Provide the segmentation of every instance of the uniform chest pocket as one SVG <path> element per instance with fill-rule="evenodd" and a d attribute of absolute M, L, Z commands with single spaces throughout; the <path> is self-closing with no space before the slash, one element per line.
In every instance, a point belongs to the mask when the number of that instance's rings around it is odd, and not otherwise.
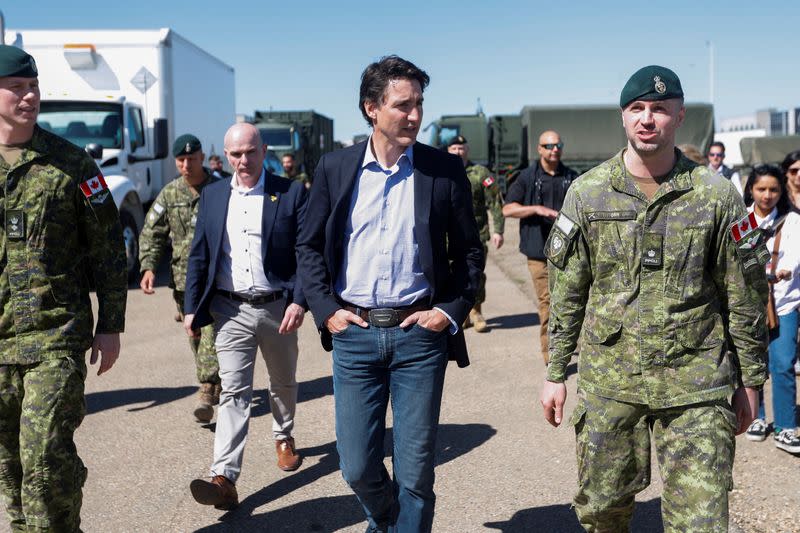
<path fill-rule="evenodd" d="M 708 280 L 709 275 L 706 263 L 709 256 L 708 251 L 711 238 L 712 226 L 708 225 L 668 230 L 665 242 L 665 249 L 666 291 L 668 295 L 684 301 L 699 296 L 712 285 Z"/>
<path fill-rule="evenodd" d="M 595 284 L 604 293 L 628 291 L 632 285 L 632 275 L 635 265 L 635 253 L 638 234 L 638 225 L 631 215 L 631 219 L 613 220 L 600 220 L 591 224 L 595 227 L 597 246 L 595 256 Z"/>

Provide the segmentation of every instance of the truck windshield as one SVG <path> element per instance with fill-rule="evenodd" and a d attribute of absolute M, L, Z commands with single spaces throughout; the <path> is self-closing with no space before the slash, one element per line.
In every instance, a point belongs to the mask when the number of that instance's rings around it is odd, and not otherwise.
<path fill-rule="evenodd" d="M 434 146 L 445 147 L 449 144 L 452 139 L 459 135 L 460 129 L 459 125 L 442 125 L 434 134 L 438 133 L 438 139 L 432 139 L 435 143 Z"/>
<path fill-rule="evenodd" d="M 115 103 L 42 101 L 37 124 L 42 128 L 65 138 L 74 144 L 82 148 L 91 143 L 96 143 L 102 145 L 104 149 L 118 149 L 122 147 L 122 106 Z"/>
<path fill-rule="evenodd" d="M 291 131 L 289 128 L 281 129 L 276 129 L 260 128 L 262 142 L 271 148 L 284 147 L 292 148 Z"/>

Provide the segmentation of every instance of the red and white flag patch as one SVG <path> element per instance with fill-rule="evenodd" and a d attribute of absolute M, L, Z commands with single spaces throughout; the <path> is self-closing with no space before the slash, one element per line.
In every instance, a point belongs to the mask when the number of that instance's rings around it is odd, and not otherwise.
<path fill-rule="evenodd" d="M 489 187 L 495 183 L 495 181 L 493 177 L 491 176 L 489 176 L 482 181 L 484 182 L 482 182 L 485 187 Z"/>
<path fill-rule="evenodd" d="M 102 174 L 98 174 L 98 175 L 89 179 L 85 181 L 80 184 L 81 190 L 87 199 L 98 193 L 108 188 L 106 183 Z"/>
<path fill-rule="evenodd" d="M 748 235 L 758 227 L 755 214 L 754 212 L 750 212 L 747 216 L 736 222 L 731 228 L 731 235 L 734 241 L 738 243 L 742 239 Z"/>

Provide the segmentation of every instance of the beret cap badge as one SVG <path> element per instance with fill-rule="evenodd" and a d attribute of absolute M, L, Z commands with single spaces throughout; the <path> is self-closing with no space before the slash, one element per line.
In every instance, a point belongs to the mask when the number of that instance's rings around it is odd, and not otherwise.
<path fill-rule="evenodd" d="M 659 94 L 665 94 L 667 89 L 666 84 L 662 81 L 660 76 L 656 76 L 652 79 L 655 83 L 654 88 Z"/>

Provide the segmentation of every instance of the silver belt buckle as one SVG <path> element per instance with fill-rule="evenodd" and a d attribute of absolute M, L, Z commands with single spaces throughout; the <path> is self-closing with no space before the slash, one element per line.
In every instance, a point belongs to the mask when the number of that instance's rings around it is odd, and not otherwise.
<path fill-rule="evenodd" d="M 398 311 L 388 308 L 379 308 L 375 309 L 372 309 L 368 311 L 369 322 L 374 326 L 384 328 L 397 326 L 401 321 Z"/>

